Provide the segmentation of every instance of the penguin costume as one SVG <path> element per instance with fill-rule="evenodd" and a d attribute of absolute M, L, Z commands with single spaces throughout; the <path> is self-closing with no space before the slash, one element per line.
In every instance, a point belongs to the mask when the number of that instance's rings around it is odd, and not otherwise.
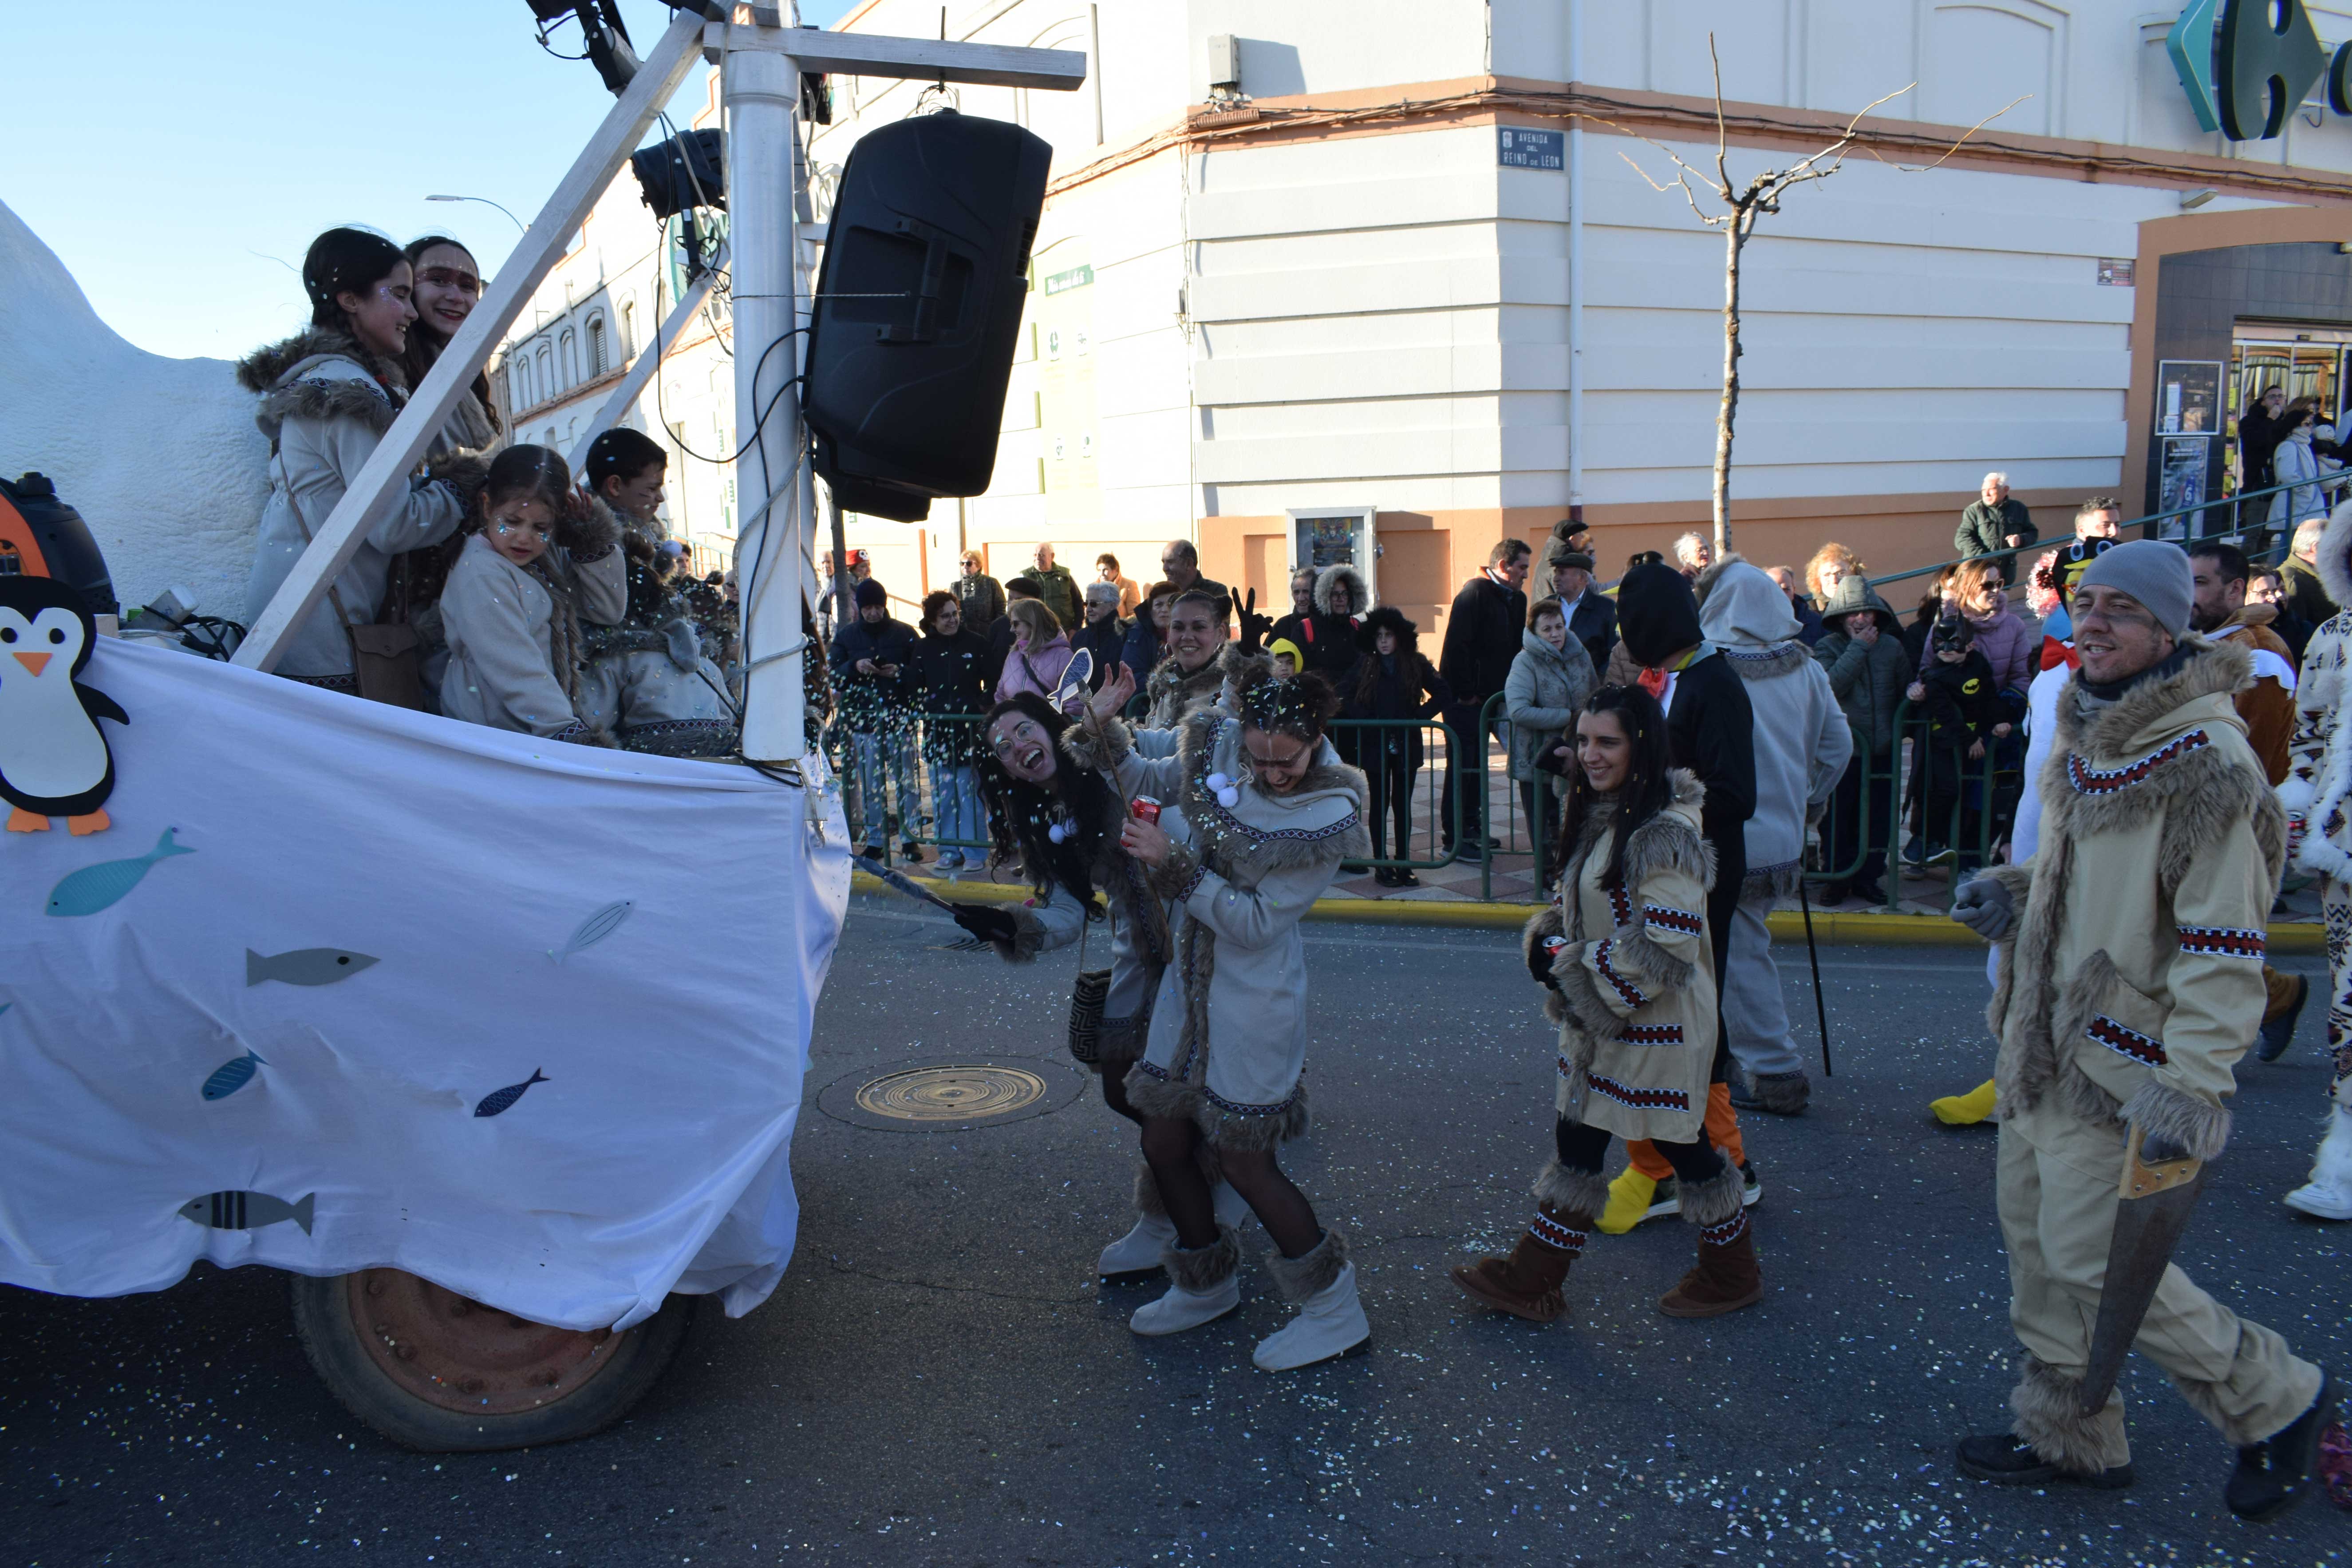
<path fill-rule="evenodd" d="M 50 816 L 65 816 L 75 837 L 97 833 L 111 826 L 102 807 L 114 784 L 113 758 L 97 721 L 100 717 L 127 724 L 129 715 L 108 695 L 75 681 L 91 657 L 97 628 L 86 604 L 72 588 L 45 576 L 0 576 L 0 797 L 11 806 L 5 828 L 13 833 L 47 831 Z"/>

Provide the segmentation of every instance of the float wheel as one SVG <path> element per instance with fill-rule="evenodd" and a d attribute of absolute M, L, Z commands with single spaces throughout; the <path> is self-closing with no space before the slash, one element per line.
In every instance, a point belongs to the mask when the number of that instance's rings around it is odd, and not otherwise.
<path fill-rule="evenodd" d="M 554 1443 L 594 1434 L 620 1420 L 658 1381 L 682 1346 L 694 1310 L 694 1298 L 672 1295 L 654 1317 L 626 1331 L 573 1331 L 540 1324 L 475 1301 L 399 1269 L 378 1268 L 327 1278 L 294 1277 L 292 1310 L 304 1351 L 321 1380 L 352 1414 L 396 1444 L 426 1452 L 497 1450 Z"/>

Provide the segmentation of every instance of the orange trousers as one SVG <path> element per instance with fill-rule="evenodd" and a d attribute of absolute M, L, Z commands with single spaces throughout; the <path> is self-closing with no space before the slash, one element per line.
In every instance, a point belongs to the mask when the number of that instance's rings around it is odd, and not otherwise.
<path fill-rule="evenodd" d="M 1708 1140 L 1735 1168 L 1745 1163 L 1744 1145 L 1736 1111 L 1730 1102 L 1727 1084 L 1719 1082 L 1710 1084 L 1704 1124 Z M 1672 1167 L 1649 1140 L 1627 1141 L 1631 1167 L 1655 1180 L 1663 1180 L 1673 1173 Z"/>

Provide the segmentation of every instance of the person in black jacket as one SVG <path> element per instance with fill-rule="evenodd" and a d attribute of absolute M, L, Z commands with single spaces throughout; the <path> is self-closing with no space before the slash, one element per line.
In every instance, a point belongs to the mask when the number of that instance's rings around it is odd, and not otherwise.
<path fill-rule="evenodd" d="M 830 659 L 839 703 L 839 721 L 847 730 L 854 752 L 856 794 L 849 803 L 852 832 L 870 856 L 879 858 L 888 834 L 888 786 L 896 784 L 905 858 L 911 861 L 920 858 L 913 837 L 912 760 L 908 744 L 913 704 L 908 672 L 915 648 L 914 631 L 890 616 L 885 585 L 870 578 L 856 585 L 856 619 L 838 628 L 832 642 Z"/>
<path fill-rule="evenodd" d="M 1920 831 L 1927 840 L 1923 852 L 1916 837 L 1906 858 L 1936 862 L 1952 858 L 1956 851 L 1943 841 L 1960 805 L 1963 775 L 1969 763 L 1981 763 L 1989 740 L 2005 739 L 2013 729 L 1990 662 L 1974 646 L 1975 629 L 1964 616 L 1954 616 L 1937 621 L 1931 633 L 1934 661 L 1907 689 L 1906 696 L 1925 721 L 1925 735 L 1915 749 L 1913 794 L 1923 801 Z M 1980 805 L 1969 807 L 1958 835 L 1963 844 L 1973 844 L 1979 835 L 1978 821 Z"/>
<path fill-rule="evenodd" d="M 1002 618 L 1007 602 L 1005 593 L 999 582 L 985 573 L 982 557 L 977 551 L 966 551 L 961 561 L 962 575 L 953 584 L 952 592 L 957 598 L 963 627 L 985 638 L 994 623 Z"/>
<path fill-rule="evenodd" d="M 1097 580 L 1084 585 L 1082 592 L 1085 623 L 1070 634 L 1071 648 L 1089 652 L 1093 667 L 1088 681 L 1089 690 L 1099 691 L 1120 663 L 1129 628 L 1118 618 L 1119 586 Z"/>
<path fill-rule="evenodd" d="M 1413 722 L 1356 731 L 1352 743 L 1370 790 L 1368 816 L 1373 858 L 1383 858 L 1383 805 L 1393 822 L 1394 858 L 1411 858 L 1411 808 L 1415 780 L 1425 755 L 1420 723 L 1447 708 L 1453 696 L 1444 676 L 1418 651 L 1416 625 L 1393 607 L 1382 606 L 1367 616 L 1356 635 L 1361 655 L 1344 695 L 1346 718 Z M 1421 883 L 1410 867 L 1390 867 L 1376 871 L 1376 880 L 1385 887 L 1413 887 Z"/>
<path fill-rule="evenodd" d="M 961 625 L 961 607 L 956 594 L 945 590 L 930 593 L 923 601 L 922 634 L 914 645 L 910 671 L 915 700 L 924 717 L 921 755 L 929 784 L 934 838 L 940 847 L 936 866 L 942 870 L 961 869 L 967 863 L 966 850 L 985 852 L 990 843 L 975 769 L 982 719 L 991 705 L 991 689 L 984 678 L 989 651 L 986 638 Z"/>
<path fill-rule="evenodd" d="M 1369 595 L 1362 577 L 1354 567 L 1341 563 L 1321 569 L 1304 568 L 1293 576 L 1293 612 L 1274 623 L 1269 638 L 1290 640 L 1304 654 L 1304 668 L 1321 674 L 1343 695 L 1353 688 L 1356 666 L 1360 656 L 1357 637 L 1359 616 L 1366 611 Z M 1346 741 L 1335 736 L 1343 760 L 1351 760 Z M 1299 604 L 1302 585 L 1306 590 L 1306 604 Z"/>
<path fill-rule="evenodd" d="M 1616 604 L 1593 585 L 1594 558 L 1588 551 L 1570 547 L 1559 531 L 1574 525 L 1566 521 L 1555 525 L 1555 534 L 1544 552 L 1540 580 L 1566 609 L 1570 635 L 1584 647 L 1596 672 L 1606 669 L 1610 653 L 1618 640 Z M 1573 537 L 1587 537 L 1580 527 Z"/>
<path fill-rule="evenodd" d="M 1444 716 L 1454 735 L 1454 743 L 1441 791 L 1440 828 L 1447 851 L 1466 861 L 1479 861 L 1496 841 L 1488 835 L 1478 768 L 1487 739 L 1479 723 L 1486 702 L 1502 689 L 1522 644 L 1527 602 L 1523 588 L 1530 568 L 1531 549 L 1524 540 L 1506 539 L 1493 547 L 1486 571 L 1465 584 L 1454 600 L 1447 622 L 1439 666 L 1453 696 Z M 1457 784 L 1462 791 L 1461 816 L 1465 834 L 1458 847 L 1453 841 Z"/>

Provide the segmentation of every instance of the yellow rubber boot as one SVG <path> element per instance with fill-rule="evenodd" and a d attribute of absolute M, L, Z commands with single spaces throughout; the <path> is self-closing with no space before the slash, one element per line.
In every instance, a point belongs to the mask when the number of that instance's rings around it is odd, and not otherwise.
<path fill-rule="evenodd" d="M 1609 1196 L 1603 1211 L 1597 1222 L 1597 1228 L 1608 1235 L 1626 1234 L 1643 1221 L 1653 1201 L 1657 1184 L 1654 1179 L 1630 1166 L 1609 1186 Z"/>
<path fill-rule="evenodd" d="M 1948 1125 L 1957 1126 L 1980 1123 L 1990 1114 L 1996 1100 L 1996 1086 L 1994 1080 L 1988 1080 L 1965 1095 L 1944 1097 L 1931 1101 L 1930 1110 L 1938 1121 Z"/>

